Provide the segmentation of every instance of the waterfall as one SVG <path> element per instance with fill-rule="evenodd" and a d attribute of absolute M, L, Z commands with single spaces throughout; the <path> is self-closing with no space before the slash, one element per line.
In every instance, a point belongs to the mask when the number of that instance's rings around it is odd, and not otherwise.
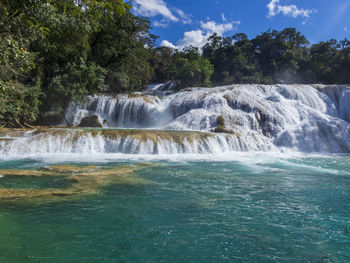
<path fill-rule="evenodd" d="M 66 117 L 70 123 L 71 123 L 75 126 L 79 125 L 82 118 L 91 115 L 97 115 L 101 123 L 106 119 L 113 126 L 129 128 L 150 128 L 148 127 L 160 128 L 170 121 L 171 117 L 168 106 L 167 100 L 161 99 L 155 96 L 150 96 L 138 94 L 127 95 L 121 94 L 122 95 L 111 96 L 101 95 L 87 96 L 85 103 L 79 104 L 72 102 L 70 103 L 66 112 Z"/>
<path fill-rule="evenodd" d="M 7 138 L 10 134 L 0 135 L 0 154 L 20 154 L 61 152 L 66 153 L 109 152 L 136 154 L 162 154 L 183 153 L 210 154 L 240 151 L 253 151 L 290 150 L 311 153 L 350 153 L 350 86 L 302 85 L 235 85 L 211 88 L 189 88 L 176 93 L 169 91 L 156 91 L 165 87 L 156 84 L 143 93 L 87 96 L 86 100 L 81 103 L 71 102 L 66 111 L 66 119 L 77 127 L 83 117 L 90 115 L 97 115 L 101 122 L 106 119 L 115 128 L 99 130 L 63 129 L 41 130 Z M 224 119 L 226 133 L 218 134 L 212 132 L 217 126 L 217 119 L 221 115 Z"/>
<path fill-rule="evenodd" d="M 235 135 L 227 134 L 217 134 L 201 132 L 181 131 L 140 130 L 131 130 L 109 129 L 102 130 L 80 129 L 65 129 L 54 128 L 48 129 L 37 130 L 33 132 L 13 133 L 7 133 L 8 138 L 0 140 L 0 155 L 11 155 L 15 156 L 22 155 L 40 154 L 61 153 L 112 153 L 135 154 L 216 154 L 227 153 L 235 151 L 262 151 L 266 150 L 273 145 L 267 145 L 261 141 L 254 139 L 247 140 Z"/>

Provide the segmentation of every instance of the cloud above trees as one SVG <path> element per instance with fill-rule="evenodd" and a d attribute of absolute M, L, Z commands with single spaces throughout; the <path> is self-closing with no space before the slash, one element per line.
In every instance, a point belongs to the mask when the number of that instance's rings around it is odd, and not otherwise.
<path fill-rule="evenodd" d="M 209 21 L 205 22 L 201 21 L 199 29 L 186 32 L 184 32 L 184 37 L 177 41 L 176 45 L 172 43 L 167 40 L 163 40 L 161 44 L 163 46 L 174 48 L 180 50 L 187 46 L 191 46 L 201 48 L 206 44 L 208 39 L 212 34 L 216 33 L 221 36 L 227 32 L 236 30 L 238 25 L 240 25 L 240 21 L 234 21 L 226 23 L 221 24 L 214 21 Z"/>
<path fill-rule="evenodd" d="M 307 9 L 299 8 L 295 5 L 282 5 L 280 4 L 280 0 L 271 0 L 271 2 L 267 5 L 268 11 L 268 17 L 272 17 L 278 15 L 278 14 L 282 14 L 286 16 L 294 17 L 295 18 L 301 16 L 299 17 L 309 18 L 311 14 L 317 12 L 315 9 Z"/>
<path fill-rule="evenodd" d="M 178 8 L 173 7 L 169 7 L 164 0 L 134 0 L 133 7 L 135 14 L 143 16 L 151 17 L 155 17 L 159 16 L 161 19 L 154 22 L 154 26 L 159 27 L 167 27 L 170 22 L 180 22 L 184 24 L 188 24 L 192 22 L 191 17 L 182 10 Z"/>

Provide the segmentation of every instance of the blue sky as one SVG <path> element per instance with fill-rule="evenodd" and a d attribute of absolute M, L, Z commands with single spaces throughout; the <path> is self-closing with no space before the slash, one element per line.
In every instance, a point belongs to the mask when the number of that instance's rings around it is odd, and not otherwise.
<path fill-rule="evenodd" d="M 203 46 L 208 36 L 215 32 L 224 36 L 230 36 L 238 32 L 242 32 L 247 34 L 251 38 L 266 31 L 270 28 L 280 30 L 287 27 L 295 27 L 305 35 L 311 43 L 328 40 L 332 38 L 340 40 L 346 38 L 350 39 L 350 0 L 134 0 L 134 14 L 147 16 L 151 19 L 153 28 L 151 32 L 159 36 L 158 45 L 169 46 L 179 48 L 189 45 L 193 45 L 199 47 Z"/>

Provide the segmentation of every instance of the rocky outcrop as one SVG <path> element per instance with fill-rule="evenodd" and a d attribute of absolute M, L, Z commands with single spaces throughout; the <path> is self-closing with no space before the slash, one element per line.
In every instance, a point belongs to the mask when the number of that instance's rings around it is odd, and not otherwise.
<path fill-rule="evenodd" d="M 79 125 L 79 127 L 92 127 L 101 128 L 103 127 L 99 120 L 98 116 L 96 115 L 92 115 L 90 116 L 84 117 L 81 121 Z"/>

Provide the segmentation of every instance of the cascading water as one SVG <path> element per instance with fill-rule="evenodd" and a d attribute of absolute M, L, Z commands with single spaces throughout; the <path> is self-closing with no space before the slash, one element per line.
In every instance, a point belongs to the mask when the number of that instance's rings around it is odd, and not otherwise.
<path fill-rule="evenodd" d="M 122 94 L 114 96 L 101 95 L 88 96 L 85 103 L 79 104 L 72 102 L 66 112 L 66 119 L 74 125 L 78 125 L 83 117 L 90 115 L 97 115 L 101 122 L 106 119 L 113 126 L 121 128 L 153 129 L 151 130 L 120 130 L 116 129 L 96 130 L 67 129 L 62 130 L 38 131 L 0 140 L 0 154 L 61 153 L 106 152 L 137 154 L 168 154 L 177 153 L 212 154 L 239 151 L 248 151 L 291 150 L 304 152 L 331 153 L 350 153 L 350 86 L 298 85 L 233 85 L 224 87 L 208 88 L 190 88 L 174 94 L 157 93 L 157 85 L 147 92 L 127 95 Z M 224 117 L 226 134 L 216 134 L 211 132 L 217 127 L 217 119 L 220 115 Z M 185 135 L 179 136 L 174 130 L 187 131 Z M 8 134 L 3 136 L 12 137 Z"/>
<path fill-rule="evenodd" d="M 87 97 L 87 102 L 83 104 L 78 104 L 74 102 L 70 103 L 69 107 L 68 107 L 66 116 L 69 122 L 75 126 L 79 125 L 82 118 L 91 115 L 97 115 L 99 118 L 101 123 L 106 119 L 113 126 L 129 128 L 140 128 L 155 127 L 159 128 L 170 121 L 171 121 L 171 115 L 168 109 L 168 102 L 157 97 L 138 94 L 128 95 L 117 95 L 114 97 L 103 95 L 100 96 L 96 95 Z"/>
<path fill-rule="evenodd" d="M 107 129 L 103 130 L 79 129 L 63 129 L 55 128 L 19 133 L 7 133 L 8 137 L 0 139 L 0 155 L 10 155 L 14 156 L 36 154 L 59 153 L 112 153 L 135 154 L 217 154 L 238 151 L 257 151 L 268 150 L 267 145 L 262 142 L 245 140 L 233 135 L 207 133 L 203 132 L 179 131 L 141 130 L 127 130 Z"/>

